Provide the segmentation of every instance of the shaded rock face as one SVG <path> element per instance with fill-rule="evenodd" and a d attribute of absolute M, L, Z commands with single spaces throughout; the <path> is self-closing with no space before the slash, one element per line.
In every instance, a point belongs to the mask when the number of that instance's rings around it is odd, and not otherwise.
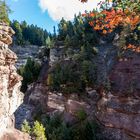
<path fill-rule="evenodd" d="M 127 140 L 140 139 L 140 94 L 140 84 L 139 86 L 140 80 L 140 55 L 134 54 L 130 56 L 132 57 L 127 57 L 122 59 L 115 65 L 114 69 L 110 75 L 110 78 L 113 83 L 112 86 L 112 95 L 110 92 L 106 97 L 102 97 L 102 99 L 98 102 L 97 107 L 98 107 L 98 111 L 96 114 L 96 116 L 99 121 L 103 125 L 105 129 L 104 133 L 109 140 Z"/>
<path fill-rule="evenodd" d="M 23 104 L 20 105 L 14 114 L 15 116 L 15 128 L 19 130 L 21 130 L 22 125 L 25 120 L 26 120 L 31 123 L 33 123 L 32 113 L 34 109 L 34 107 L 23 103 Z"/>
<path fill-rule="evenodd" d="M 111 74 L 110 77 L 110 79 L 112 83 L 112 90 L 114 94 L 126 95 L 124 94 L 133 95 L 133 97 L 135 93 L 135 95 L 140 97 L 140 54 L 132 54 L 131 56 L 120 59 L 118 64 L 114 67 L 114 69 Z"/>
<path fill-rule="evenodd" d="M 102 44 L 97 46 L 98 50 L 98 54 L 96 56 L 94 60 L 96 64 L 97 70 L 97 81 L 98 85 L 103 85 L 105 86 L 107 82 L 108 78 L 108 76 L 113 67 L 117 60 L 117 47 L 115 46 L 111 43 L 110 44 L 106 43 L 104 44 Z"/>
<path fill-rule="evenodd" d="M 110 94 L 106 97 L 102 98 L 98 104 L 98 111 L 96 115 L 99 121 L 105 126 L 106 132 L 107 133 L 111 135 L 113 133 L 114 136 L 113 137 L 109 137 L 109 140 L 113 140 L 111 139 L 118 140 L 130 140 L 134 138 L 136 139 L 140 139 L 140 106 L 140 102 L 138 99 L 128 98 L 120 98 L 116 96 L 114 96 Z M 106 128 L 110 128 L 108 133 Z M 120 134 L 117 133 L 118 129 L 120 132 Z M 112 132 L 115 131 L 116 131 L 116 133 Z M 108 138 L 108 135 L 107 136 Z"/>
<path fill-rule="evenodd" d="M 65 59 L 67 57 L 65 53 L 65 47 L 63 46 L 57 46 L 55 47 L 50 49 L 50 64 L 51 66 L 56 64 L 59 60 Z"/>
<path fill-rule="evenodd" d="M 17 59 L 17 58 L 16 54 L 11 51 L 8 47 L 8 45 L 12 43 L 11 35 L 15 33 L 14 32 L 10 27 L 4 24 L 0 23 L 0 136 L 3 135 L 3 132 L 8 130 L 6 129 L 14 127 L 14 113 L 18 107 L 19 107 L 22 102 L 23 98 L 23 94 L 20 91 L 21 82 L 22 78 L 17 74 L 15 66 L 14 66 Z"/>
<path fill-rule="evenodd" d="M 24 121 L 25 120 L 26 120 L 32 125 L 34 121 L 34 117 L 39 113 L 41 112 L 46 113 L 47 111 L 47 91 L 48 91 L 46 86 L 44 84 L 38 83 L 32 83 L 32 84 L 28 86 L 28 90 L 26 91 L 24 99 L 24 103 L 20 105 L 18 109 L 16 110 L 15 115 L 16 119 L 15 117 L 15 127 L 20 130 L 21 130 L 21 127 Z"/>

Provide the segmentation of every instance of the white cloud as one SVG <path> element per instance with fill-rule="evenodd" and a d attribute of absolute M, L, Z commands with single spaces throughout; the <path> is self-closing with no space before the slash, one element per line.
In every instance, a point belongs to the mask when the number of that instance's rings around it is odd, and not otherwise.
<path fill-rule="evenodd" d="M 43 12 L 48 11 L 49 15 L 51 16 L 53 20 L 60 20 L 63 16 L 66 20 L 70 20 L 73 19 L 74 15 L 74 14 L 78 14 L 79 12 L 84 13 L 86 9 L 88 11 L 90 11 L 94 9 L 92 8 L 96 8 L 98 2 L 99 4 L 100 0 L 90 0 L 86 3 L 82 3 L 78 0 L 39 0 L 39 5 Z"/>

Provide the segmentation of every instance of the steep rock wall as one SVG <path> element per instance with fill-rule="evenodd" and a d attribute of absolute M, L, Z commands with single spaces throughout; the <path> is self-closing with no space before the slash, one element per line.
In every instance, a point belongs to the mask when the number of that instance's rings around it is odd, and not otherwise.
<path fill-rule="evenodd" d="M 22 104 L 23 98 L 23 93 L 20 92 L 20 89 L 22 77 L 21 77 L 17 74 L 15 66 L 14 66 L 17 59 L 17 57 L 15 53 L 11 51 L 8 47 L 12 42 L 12 38 L 11 37 L 14 33 L 14 32 L 10 27 L 3 23 L 0 23 L 0 139 L 5 140 L 10 140 L 10 137 L 6 136 L 6 133 L 11 129 L 10 133 L 13 135 L 14 133 L 14 124 L 15 126 L 14 119 L 14 113 L 18 107 Z M 5 137 L 1 138 L 1 136 L 4 136 L 5 134 Z M 18 139 L 18 134 L 17 137 Z M 18 133 L 20 133 L 19 131 Z M 20 137 L 19 138 L 20 140 Z"/>
<path fill-rule="evenodd" d="M 140 139 L 140 84 L 139 86 L 140 80 L 140 55 L 135 53 L 136 54 L 127 55 L 123 58 L 119 60 L 112 71 L 110 75 L 110 80 L 112 83 L 112 88 L 111 93 L 110 93 L 103 97 L 102 98 L 97 104 L 98 108 L 96 115 L 100 123 L 105 126 L 104 132 L 106 136 L 109 140 L 138 140 Z"/>
<path fill-rule="evenodd" d="M 108 44 L 102 44 L 99 48 L 101 53 L 97 56 L 98 74 L 97 72 L 98 78 L 98 83 L 101 83 L 106 80 L 106 77 L 109 76 L 109 80 L 111 85 L 111 91 L 108 93 L 103 93 L 101 99 L 99 94 L 95 90 L 87 91 L 87 97 L 84 97 L 84 99 L 79 99 L 75 94 L 68 97 L 63 96 L 61 93 L 54 92 L 50 92 L 45 84 L 40 83 L 36 83 L 30 86 L 27 92 L 28 98 L 28 103 L 38 107 L 40 109 L 46 113 L 52 115 L 56 112 L 62 112 L 64 115 L 64 119 L 68 122 L 75 122 L 75 114 L 79 109 L 84 108 L 89 117 L 91 116 L 96 118 L 100 125 L 102 129 L 102 133 L 105 140 L 139 140 L 140 138 L 140 95 L 140 55 L 135 53 L 130 55 L 126 53 L 126 57 L 123 58 L 118 61 L 116 48 Z M 63 48 L 56 49 L 52 49 L 50 53 L 50 57 L 51 65 L 53 65 L 61 59 L 65 58 L 60 56 L 63 54 Z M 103 90 L 102 93 L 106 91 Z"/>

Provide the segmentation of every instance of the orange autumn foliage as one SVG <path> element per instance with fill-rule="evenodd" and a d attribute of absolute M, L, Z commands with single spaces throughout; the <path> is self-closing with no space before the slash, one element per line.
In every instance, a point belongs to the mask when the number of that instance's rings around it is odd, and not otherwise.
<path fill-rule="evenodd" d="M 140 24 L 140 16 L 135 14 L 136 13 L 133 13 L 129 15 L 127 15 L 127 13 L 121 9 L 116 10 L 113 8 L 109 10 L 104 10 L 100 12 L 94 12 L 93 14 L 93 12 L 86 15 L 84 15 L 92 18 L 94 19 L 88 23 L 96 30 L 101 30 L 103 33 L 104 34 L 112 32 L 114 28 L 115 29 L 118 25 L 126 26 L 128 25 L 130 26 L 132 30 L 134 30 L 138 24 L 139 22 Z"/>
<path fill-rule="evenodd" d="M 111 7 L 108 9 L 106 8 L 101 11 L 95 11 L 87 14 L 83 14 L 83 16 L 88 17 L 89 17 L 90 21 L 89 23 L 91 27 L 92 26 L 94 30 L 98 30 L 102 32 L 104 34 L 111 33 L 116 27 L 120 25 L 124 27 L 127 26 L 129 26 L 132 31 L 137 28 L 139 31 L 140 29 L 140 0 L 130 0 L 132 1 L 126 0 L 127 1 L 121 0 L 105 0 L 105 2 L 106 4 L 111 2 L 116 4 L 116 7 Z M 134 52 L 140 53 L 140 46 L 137 46 L 130 44 L 129 45 L 124 47 L 123 49 L 126 50 L 130 50 Z M 97 5 L 101 6 L 102 2 L 99 0 L 99 4 Z M 81 0 L 81 2 L 86 2 L 89 0 Z"/>
<path fill-rule="evenodd" d="M 95 11 L 88 14 L 82 14 L 85 16 L 92 18 L 93 20 L 88 23 L 96 30 L 100 30 L 104 34 L 112 32 L 114 28 L 115 29 L 118 25 L 126 26 L 129 25 L 133 31 L 140 22 L 140 13 L 137 6 L 140 1 L 140 0 L 136 0 L 135 2 L 131 2 L 132 6 L 131 5 L 131 9 L 129 4 L 125 3 L 128 6 L 124 7 L 126 8 L 120 7 L 115 8 L 113 7 L 109 9 L 105 9 L 100 12 Z M 107 3 L 105 4 L 112 2 L 116 2 L 118 5 L 122 3 L 123 0 L 105 0 L 105 2 L 103 2 L 99 0 L 100 3 L 98 5 L 102 6 L 102 3 Z M 89 0 L 81 0 L 81 2 L 86 2 Z"/>
<path fill-rule="evenodd" d="M 137 46 L 130 44 L 122 49 L 126 50 L 130 50 L 134 52 L 140 53 L 140 46 Z"/>

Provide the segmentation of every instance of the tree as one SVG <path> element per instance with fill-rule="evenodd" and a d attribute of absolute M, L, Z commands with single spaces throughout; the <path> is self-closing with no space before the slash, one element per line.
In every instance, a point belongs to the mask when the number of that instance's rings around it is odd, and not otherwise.
<path fill-rule="evenodd" d="M 49 49 L 53 47 L 54 45 L 54 40 L 53 39 L 51 40 L 52 39 L 48 36 L 46 40 L 46 44 Z"/>
<path fill-rule="evenodd" d="M 103 2 L 102 1 L 99 3 L 101 11 L 93 10 L 93 12 L 82 14 L 89 19 L 89 23 L 91 27 L 93 27 L 94 30 L 96 30 L 101 33 L 104 34 L 112 33 L 116 28 L 121 27 L 124 29 L 119 32 L 123 32 L 124 32 L 125 28 L 130 28 L 130 34 L 129 34 L 125 35 L 123 42 L 125 42 L 126 38 L 129 38 L 131 33 L 132 35 L 135 31 L 133 30 L 140 30 L 140 0 L 105 0 L 107 1 Z M 136 45 L 129 43 L 131 44 L 127 44 L 127 43 L 122 46 L 124 46 L 123 48 L 124 50 L 129 49 L 130 49 L 136 52 L 140 52 L 140 45 L 139 43 Z M 111 7 L 107 6 L 110 4 L 111 1 L 112 5 Z M 83 2 L 87 2 L 87 0 L 80 0 Z M 123 33 L 119 33 L 121 34 Z"/>
<path fill-rule="evenodd" d="M 22 27 L 21 29 L 20 23 L 16 20 L 14 20 L 12 24 L 11 22 L 11 26 L 15 32 L 15 34 L 14 43 L 18 45 L 22 45 L 24 41 L 23 40 Z"/>
<path fill-rule="evenodd" d="M 65 38 L 67 34 L 67 22 L 63 17 L 58 25 L 59 38 L 61 39 L 65 39 Z"/>
<path fill-rule="evenodd" d="M 8 14 L 12 11 L 10 9 L 6 4 L 5 0 L 3 1 L 4 0 L 0 0 L 0 22 L 10 23 L 9 22 Z"/>
<path fill-rule="evenodd" d="M 33 126 L 32 128 L 26 120 L 25 120 L 22 125 L 22 131 L 29 134 L 30 135 L 34 138 L 34 136 L 36 140 L 47 140 L 46 136 L 45 135 L 45 129 L 43 125 L 38 121 L 35 121 Z"/>
<path fill-rule="evenodd" d="M 90 14 L 85 14 L 85 16 L 89 16 L 91 19 L 92 20 L 88 23 L 96 30 L 102 30 L 103 34 L 105 34 L 111 32 L 119 25 L 127 26 L 129 24 L 132 30 L 135 29 L 140 22 L 140 15 L 139 17 L 140 11 L 140 4 L 139 6 L 140 0 L 136 0 L 132 1 L 128 0 L 106 0 L 106 2 L 101 2 L 99 3 L 101 10 L 100 12 L 93 10 L 95 11 L 88 13 Z M 109 2 L 113 2 L 112 7 L 107 7 L 106 5 L 110 4 L 109 3 Z M 82 0 L 82 2 L 86 2 L 86 0 Z"/>
<path fill-rule="evenodd" d="M 40 68 L 41 68 L 40 64 L 30 58 L 28 58 L 25 66 L 24 66 L 20 68 L 19 68 L 18 72 L 23 78 L 22 84 L 21 91 L 24 92 L 27 90 L 28 85 L 35 81 L 35 79 L 36 81 L 40 72 Z"/>
<path fill-rule="evenodd" d="M 29 25 L 25 22 L 27 21 L 24 21 L 20 23 L 17 21 L 15 20 L 11 22 L 11 27 L 15 30 L 16 34 L 14 36 L 14 43 L 17 45 L 30 45 L 28 44 L 41 46 L 43 45 L 46 45 L 46 39 L 49 35 L 47 31 L 37 26 L 32 24 L 33 25 Z"/>
<path fill-rule="evenodd" d="M 66 47 L 68 47 L 70 44 L 70 40 L 71 42 L 70 38 L 70 37 L 71 36 L 67 35 L 64 42 Z"/>

